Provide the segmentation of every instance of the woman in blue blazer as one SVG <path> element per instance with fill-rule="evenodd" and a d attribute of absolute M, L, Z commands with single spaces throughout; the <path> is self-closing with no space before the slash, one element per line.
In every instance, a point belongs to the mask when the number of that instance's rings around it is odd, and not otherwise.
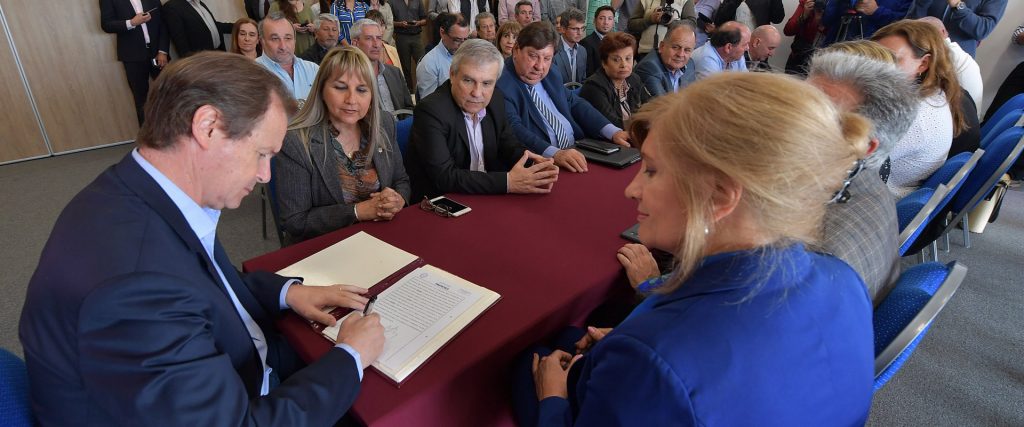
<path fill-rule="evenodd" d="M 849 266 L 834 257 L 810 252 L 804 245 L 816 241 L 825 207 L 842 185 L 848 170 L 865 155 L 869 123 L 857 114 L 839 112 L 822 93 L 804 83 L 783 76 L 754 73 L 727 73 L 700 81 L 682 92 L 657 98 L 634 117 L 633 141 L 642 141 L 643 168 L 626 189 L 626 195 L 638 202 L 639 236 L 646 246 L 674 253 L 678 262 L 670 275 L 643 283 L 639 289 L 650 295 L 614 330 L 591 330 L 571 348 L 532 355 L 533 384 L 524 388 L 535 392 L 535 400 L 517 400 L 517 416 L 523 425 L 863 425 L 870 407 L 873 375 L 871 304 L 860 278 Z M 623 255 L 625 267 L 638 257 Z M 740 111 L 762 111 L 753 116 Z"/>

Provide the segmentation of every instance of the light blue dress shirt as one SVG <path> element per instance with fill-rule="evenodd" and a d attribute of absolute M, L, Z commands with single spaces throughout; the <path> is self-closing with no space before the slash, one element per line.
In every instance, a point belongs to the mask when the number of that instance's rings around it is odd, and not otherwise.
<path fill-rule="evenodd" d="M 554 114 L 561 124 L 563 128 L 572 131 L 573 127 L 569 120 L 561 114 L 541 83 L 532 86 L 540 99 L 550 111 Z M 546 148 L 542 154 L 545 157 L 552 157 L 559 149 L 557 146 L 557 138 L 553 129 L 545 120 L 544 123 L 548 138 L 552 145 Z M 600 134 L 610 141 L 616 132 L 623 130 L 618 127 L 610 123 L 601 129 Z M 567 94 L 571 97 L 576 95 Z"/>
<path fill-rule="evenodd" d="M 452 59 L 452 55 L 446 48 L 443 43 L 439 42 L 436 46 L 427 53 L 421 60 L 416 69 L 417 89 L 418 99 L 423 99 L 434 91 L 442 84 L 450 78 L 449 74 Z"/>
<path fill-rule="evenodd" d="M 292 78 L 284 68 L 265 54 L 256 59 L 257 63 L 263 66 L 270 71 L 280 79 L 290 91 L 294 99 L 300 102 L 300 106 L 306 100 L 312 87 L 319 68 L 318 64 L 295 57 L 294 56 L 293 69 L 294 78 Z"/>
<path fill-rule="evenodd" d="M 717 50 L 708 41 L 694 52 L 691 60 L 695 65 L 696 79 L 700 80 L 711 75 L 719 72 L 726 71 L 727 64 L 719 54 Z M 741 58 L 728 64 L 730 71 L 746 72 L 747 70 L 745 59 Z"/>
<path fill-rule="evenodd" d="M 216 236 L 216 228 L 219 221 L 220 210 L 201 207 L 173 182 L 138 153 L 137 148 L 131 152 L 133 158 L 147 174 L 151 176 L 172 201 L 184 217 L 192 230 L 200 241 L 218 274 L 220 280 L 250 335 L 260 357 L 264 372 L 261 388 L 261 396 L 269 393 L 271 368 L 266 364 L 268 347 L 264 333 L 255 321 L 240 302 L 228 282 L 214 256 L 214 247 Z M 335 346 L 342 349 L 353 355 L 361 380 L 363 375 L 360 354 L 348 344 L 338 344 Z M 279 297 L 279 306 L 282 310 L 290 308 L 285 301 L 289 287 L 300 281 L 292 279 L 282 287 Z"/>

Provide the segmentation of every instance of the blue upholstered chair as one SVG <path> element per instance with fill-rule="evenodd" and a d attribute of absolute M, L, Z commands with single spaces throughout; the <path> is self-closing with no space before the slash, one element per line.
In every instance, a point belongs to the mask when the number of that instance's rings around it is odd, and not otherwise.
<path fill-rule="evenodd" d="M 406 153 L 409 142 L 413 120 L 413 116 L 409 116 L 398 121 L 396 126 L 397 144 L 403 156 Z"/>
<path fill-rule="evenodd" d="M 1024 116 L 1024 109 L 1016 109 L 1005 114 L 999 119 L 994 121 L 990 120 L 987 124 L 988 132 L 983 132 L 979 147 L 984 148 L 993 140 L 1006 130 L 1012 127 L 1024 126 L 1022 122 L 1022 116 Z"/>
<path fill-rule="evenodd" d="M 896 285 L 874 311 L 873 319 L 875 346 L 875 377 L 874 388 L 876 392 L 892 378 L 910 356 L 927 331 L 934 319 L 956 291 L 966 275 L 967 268 L 961 264 L 954 262 L 945 265 L 933 262 L 912 267 L 901 274 Z"/>
<path fill-rule="evenodd" d="M 29 401 L 29 395 L 27 371 L 24 362 L 15 355 L 4 349 L 0 348 L 0 426 L 13 427 L 31 426 L 33 422 Z"/>
<path fill-rule="evenodd" d="M 928 224 L 939 204 L 948 194 L 948 187 L 941 183 L 936 189 L 922 187 L 896 202 L 896 207 L 898 219 L 900 248 L 898 253 L 903 257 L 917 238 Z"/>
<path fill-rule="evenodd" d="M 1015 110 L 1024 109 L 1024 94 L 1019 94 L 1006 101 L 983 125 L 981 131 L 983 136 L 989 133 L 996 124 L 1006 115 Z"/>
<path fill-rule="evenodd" d="M 1018 158 L 1024 148 L 1024 127 L 1011 127 L 994 139 L 986 148 L 977 165 L 968 175 L 961 189 L 957 191 L 950 203 L 950 210 L 953 214 L 952 218 L 947 224 L 943 233 L 948 233 L 959 221 L 962 225 L 965 247 L 970 248 L 970 243 L 968 221 L 968 213 L 975 208 L 979 202 L 987 196 L 1002 176 Z"/>
<path fill-rule="evenodd" d="M 922 188 L 936 188 L 941 185 L 946 185 L 949 189 L 946 195 L 937 205 L 932 215 L 926 219 L 926 224 L 931 223 L 935 217 L 945 218 L 949 211 L 946 207 L 952 199 L 960 190 L 968 175 L 976 166 L 984 154 L 984 150 L 980 148 L 972 153 L 961 153 L 947 160 L 945 164 L 933 173 L 931 177 L 923 183 Z M 932 261 L 938 261 L 937 254 L 937 245 L 932 240 Z M 945 244 L 945 251 L 949 251 L 948 234 L 944 234 Z M 912 241 L 908 248 L 917 245 Z M 934 233 L 928 236 L 937 237 Z"/>

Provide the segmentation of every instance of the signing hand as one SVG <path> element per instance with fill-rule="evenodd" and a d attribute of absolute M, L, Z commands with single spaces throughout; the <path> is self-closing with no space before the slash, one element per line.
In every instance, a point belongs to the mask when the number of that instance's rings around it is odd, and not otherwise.
<path fill-rule="evenodd" d="M 521 194 L 538 193 L 550 193 L 554 183 L 557 179 L 559 170 L 552 159 L 545 158 L 527 150 L 520 159 L 508 173 L 508 183 L 509 193 Z M 526 160 L 531 160 L 535 163 L 529 167 L 525 167 Z"/>
<path fill-rule="evenodd" d="M 582 355 L 572 355 L 560 350 L 556 350 L 548 356 L 542 357 L 535 353 L 533 357 L 533 370 L 536 392 L 539 401 L 549 397 L 555 397 L 568 398 L 567 383 L 568 371 L 574 363 L 582 357 Z"/>
<path fill-rule="evenodd" d="M 130 21 L 133 27 L 137 27 L 142 24 L 146 23 L 150 21 L 152 17 L 149 13 L 143 13 L 139 13 L 132 17 Z"/>
<path fill-rule="evenodd" d="M 612 331 L 612 328 L 596 328 L 592 326 L 587 328 L 587 332 L 580 340 L 575 343 L 576 353 L 578 354 L 582 354 L 588 351 L 599 341 Z"/>
<path fill-rule="evenodd" d="M 560 167 L 567 169 L 572 172 L 588 172 L 586 159 L 579 151 L 569 148 L 571 149 L 563 149 L 556 152 L 553 157 L 555 164 Z"/>
<path fill-rule="evenodd" d="M 618 250 L 616 256 L 622 266 L 625 270 L 631 286 L 636 289 L 639 284 L 653 277 L 657 277 L 660 273 L 657 263 L 650 251 L 644 245 L 632 243 L 625 245 Z"/>
<path fill-rule="evenodd" d="M 319 286 L 306 286 L 298 284 L 290 286 L 286 295 L 286 304 L 294 311 L 306 319 L 329 326 L 334 325 L 336 321 L 333 316 L 322 311 L 328 307 L 344 307 L 362 311 L 368 299 L 362 295 L 368 291 L 359 287 L 347 285 Z"/>
<path fill-rule="evenodd" d="M 354 312 L 345 319 L 339 331 L 337 342 L 349 345 L 359 353 L 363 369 L 371 365 L 382 353 L 385 340 L 383 327 L 378 314 L 374 313 L 364 316 L 359 312 Z"/>
<path fill-rule="evenodd" d="M 629 147 L 630 145 L 629 134 L 625 131 L 619 131 L 612 135 L 612 142 L 618 145 Z"/>

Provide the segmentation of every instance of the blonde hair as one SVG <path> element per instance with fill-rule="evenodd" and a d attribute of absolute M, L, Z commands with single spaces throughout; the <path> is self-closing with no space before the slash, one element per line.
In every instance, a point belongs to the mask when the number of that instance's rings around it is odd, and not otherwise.
<path fill-rule="evenodd" d="M 368 151 L 370 158 L 379 145 L 390 154 L 390 145 L 382 140 L 387 137 L 381 131 L 380 114 L 384 114 L 379 107 L 379 94 L 373 66 L 367 56 L 358 48 L 350 46 L 332 48 L 323 59 L 306 102 L 290 123 L 288 129 L 297 131 L 300 140 L 308 153 L 311 134 L 315 131 L 322 131 L 321 138 L 326 144 L 332 139 L 327 123 L 329 118 L 323 92 L 327 84 L 339 77 L 352 72 L 371 90 L 372 100 L 367 113 L 359 122 L 360 131 L 368 140 Z M 325 150 L 325 154 L 330 150 Z"/>
<path fill-rule="evenodd" d="M 670 293 L 690 277 L 706 254 L 707 236 L 715 232 L 711 199 L 718 183 L 729 180 L 744 189 L 737 209 L 743 209 L 756 221 L 755 226 L 770 246 L 782 246 L 797 242 L 813 244 L 819 240 L 822 220 L 827 204 L 857 161 L 865 157 L 871 127 L 868 121 L 855 113 L 841 113 L 823 93 L 808 84 L 787 76 L 764 73 L 723 73 L 702 80 L 675 94 L 660 97 L 644 106 L 634 117 L 631 129 L 635 141 L 642 141 L 652 127 L 658 129 L 662 170 L 667 170 L 674 178 L 681 203 L 679 214 L 684 216 L 685 229 L 675 252 L 677 264 L 673 276 L 657 292 Z"/>
<path fill-rule="evenodd" d="M 943 91 L 953 117 L 954 136 L 958 136 L 969 127 L 961 105 L 962 92 L 949 50 L 939 30 L 925 22 L 910 20 L 901 20 L 885 26 L 874 33 L 872 40 L 877 41 L 887 37 L 894 36 L 902 37 L 910 47 L 915 57 L 919 59 L 930 53 L 931 59 L 927 69 L 919 76 L 921 97 L 928 97 Z"/>
<path fill-rule="evenodd" d="M 895 65 L 898 63 L 897 59 L 893 52 L 874 41 L 861 39 L 861 40 L 846 41 L 833 44 L 820 51 L 823 52 L 841 52 L 859 56 Z"/>

